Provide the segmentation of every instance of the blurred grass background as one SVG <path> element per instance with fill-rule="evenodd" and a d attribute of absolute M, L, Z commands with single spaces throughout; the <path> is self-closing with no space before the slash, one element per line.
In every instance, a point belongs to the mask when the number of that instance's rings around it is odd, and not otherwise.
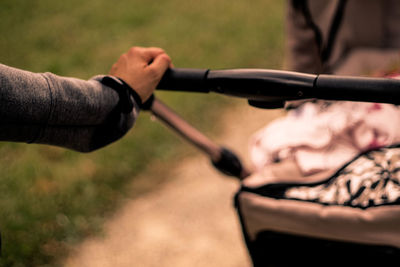
<path fill-rule="evenodd" d="M 211 0 L 194 1 L 172 0 L 157 1 L 131 0 L 110 1 L 106 0 L 76 0 L 62 1 L 40 0 L 0 0 L 0 63 L 36 72 L 53 72 L 57 74 L 87 79 L 96 74 L 107 73 L 111 65 L 132 45 L 162 47 L 171 55 L 175 67 L 214 68 L 280 68 L 283 56 L 283 23 L 284 1 L 264 0 L 245 1 Z M 136 176 L 155 161 L 169 162 L 194 153 L 187 144 L 160 125 L 151 121 L 149 115 L 142 113 L 133 130 L 121 140 L 101 150 L 88 154 L 80 154 L 72 151 L 54 147 L 0 142 L 0 228 L 3 246 L 0 266 L 56 266 L 58 261 L 68 254 L 68 248 L 75 245 L 86 236 L 99 233 L 103 223 L 123 199 L 132 198 L 149 188 L 129 186 Z M 174 108 L 198 128 L 210 134 L 218 132 L 217 118 L 221 112 L 236 102 L 224 96 L 174 93 L 158 93 L 159 97 Z M 147 177 L 155 181 L 154 186 L 163 181 L 161 177 Z"/>

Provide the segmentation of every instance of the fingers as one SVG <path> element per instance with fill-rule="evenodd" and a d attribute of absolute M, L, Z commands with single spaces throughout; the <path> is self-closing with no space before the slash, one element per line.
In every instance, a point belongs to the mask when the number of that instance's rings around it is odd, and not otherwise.
<path fill-rule="evenodd" d="M 157 56 L 154 60 L 148 67 L 149 70 L 152 71 L 155 77 L 155 79 L 161 79 L 162 76 L 168 68 L 172 65 L 170 57 L 166 54 L 165 53 Z"/>
<path fill-rule="evenodd" d="M 127 54 L 132 57 L 140 58 L 146 62 L 146 63 L 150 63 L 152 61 L 158 56 L 162 54 L 165 54 L 165 51 L 163 49 L 155 47 L 150 47 L 146 48 L 142 47 L 134 47 L 130 48 Z"/>
<path fill-rule="evenodd" d="M 144 102 L 152 94 L 168 67 L 172 66 L 170 57 L 165 53 L 163 49 L 154 47 L 147 48 L 139 47 L 132 47 L 126 53 L 121 55 L 117 62 L 111 67 L 110 74 L 115 76 L 123 80 L 133 88 L 139 95 Z"/>
<path fill-rule="evenodd" d="M 139 57 L 145 61 L 149 65 L 145 68 L 152 73 L 153 78 L 157 80 L 161 78 L 165 71 L 172 65 L 170 57 L 167 55 L 163 49 L 156 47 L 150 47 L 146 48 L 142 47 L 132 47 L 128 52 L 128 57 L 130 56 L 135 57 Z"/>

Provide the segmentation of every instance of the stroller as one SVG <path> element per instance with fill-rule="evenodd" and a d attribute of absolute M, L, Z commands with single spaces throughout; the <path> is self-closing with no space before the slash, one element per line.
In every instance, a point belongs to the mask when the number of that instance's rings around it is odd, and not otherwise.
<path fill-rule="evenodd" d="M 370 150 L 358 155 L 334 173 L 309 182 L 288 180 L 268 182 L 254 186 L 251 181 L 253 175 L 242 165 L 238 157 L 231 151 L 216 144 L 186 122 L 160 101 L 153 97 L 146 107 L 157 117 L 209 156 L 213 165 L 222 172 L 242 180 L 242 185 L 235 197 L 235 205 L 241 224 L 245 241 L 254 266 L 310 266 L 365 265 L 393 263 L 400 258 L 400 147 L 393 146 Z M 207 93 L 213 92 L 247 99 L 250 105 L 260 108 L 282 108 L 286 101 L 306 99 L 343 100 L 398 104 L 400 100 L 400 80 L 381 78 L 367 78 L 326 75 L 314 75 L 292 72 L 255 69 L 215 70 L 182 69 L 169 69 L 157 88 L 161 90 L 172 90 Z M 364 164 L 374 166 L 369 173 L 355 173 L 348 170 Z M 368 184 L 357 182 L 361 176 L 368 179 Z M 348 198 L 338 197 L 341 191 L 347 193 Z M 323 191 L 332 194 L 316 194 Z"/>

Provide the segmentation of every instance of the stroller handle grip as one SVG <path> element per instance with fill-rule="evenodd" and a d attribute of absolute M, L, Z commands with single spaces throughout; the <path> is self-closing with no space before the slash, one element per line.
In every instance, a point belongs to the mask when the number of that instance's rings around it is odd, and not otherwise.
<path fill-rule="evenodd" d="M 355 101 L 376 102 L 396 104 L 400 104 L 400 80 L 385 78 L 374 78 L 330 75 L 321 75 L 307 74 L 296 72 L 262 69 L 237 69 L 217 70 L 197 69 L 171 68 L 165 74 L 163 78 L 157 87 L 160 90 L 167 90 L 208 93 L 213 92 L 248 99 L 250 104 L 261 107 L 282 107 L 285 101 L 305 99 L 342 100 Z"/>
<path fill-rule="evenodd" d="M 199 92 L 208 93 L 209 91 L 206 84 L 207 75 L 209 70 L 205 69 L 178 68 L 169 68 L 165 73 L 157 87 L 157 89 L 165 90 L 182 91 Z"/>
<path fill-rule="evenodd" d="M 346 76 L 323 75 L 319 75 L 316 80 L 315 85 L 310 95 L 314 98 L 329 100 L 343 100 L 354 101 L 375 102 L 395 104 L 400 104 L 400 79 L 382 78 L 356 77 Z"/>

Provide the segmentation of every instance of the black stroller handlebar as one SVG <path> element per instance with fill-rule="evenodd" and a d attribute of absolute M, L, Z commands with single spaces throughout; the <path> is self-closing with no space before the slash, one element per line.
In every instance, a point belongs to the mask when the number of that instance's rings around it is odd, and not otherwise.
<path fill-rule="evenodd" d="M 354 101 L 376 102 L 396 104 L 400 104 L 400 80 L 385 78 L 370 78 L 346 76 L 305 74 L 304 73 L 285 71 L 261 69 L 238 69 L 216 70 L 181 68 L 171 68 L 165 74 L 156 89 L 167 90 L 208 93 L 213 92 L 248 99 L 250 104 L 258 107 L 269 108 L 283 107 L 285 101 L 305 99 L 343 100 Z"/>
<path fill-rule="evenodd" d="M 385 78 L 371 78 L 344 76 L 307 74 L 295 72 L 260 69 L 238 69 L 218 70 L 179 68 L 170 68 L 165 74 L 156 89 L 179 91 L 208 93 L 213 92 L 247 99 L 250 105 L 262 108 L 283 108 L 285 101 L 305 99 L 341 100 L 389 103 L 394 104 L 400 104 L 400 80 Z M 243 179 L 252 173 L 242 165 L 238 157 L 232 152 L 214 143 L 177 115 L 160 101 L 155 99 L 150 108 L 153 114 L 209 156 L 214 166 L 223 173 Z"/>

